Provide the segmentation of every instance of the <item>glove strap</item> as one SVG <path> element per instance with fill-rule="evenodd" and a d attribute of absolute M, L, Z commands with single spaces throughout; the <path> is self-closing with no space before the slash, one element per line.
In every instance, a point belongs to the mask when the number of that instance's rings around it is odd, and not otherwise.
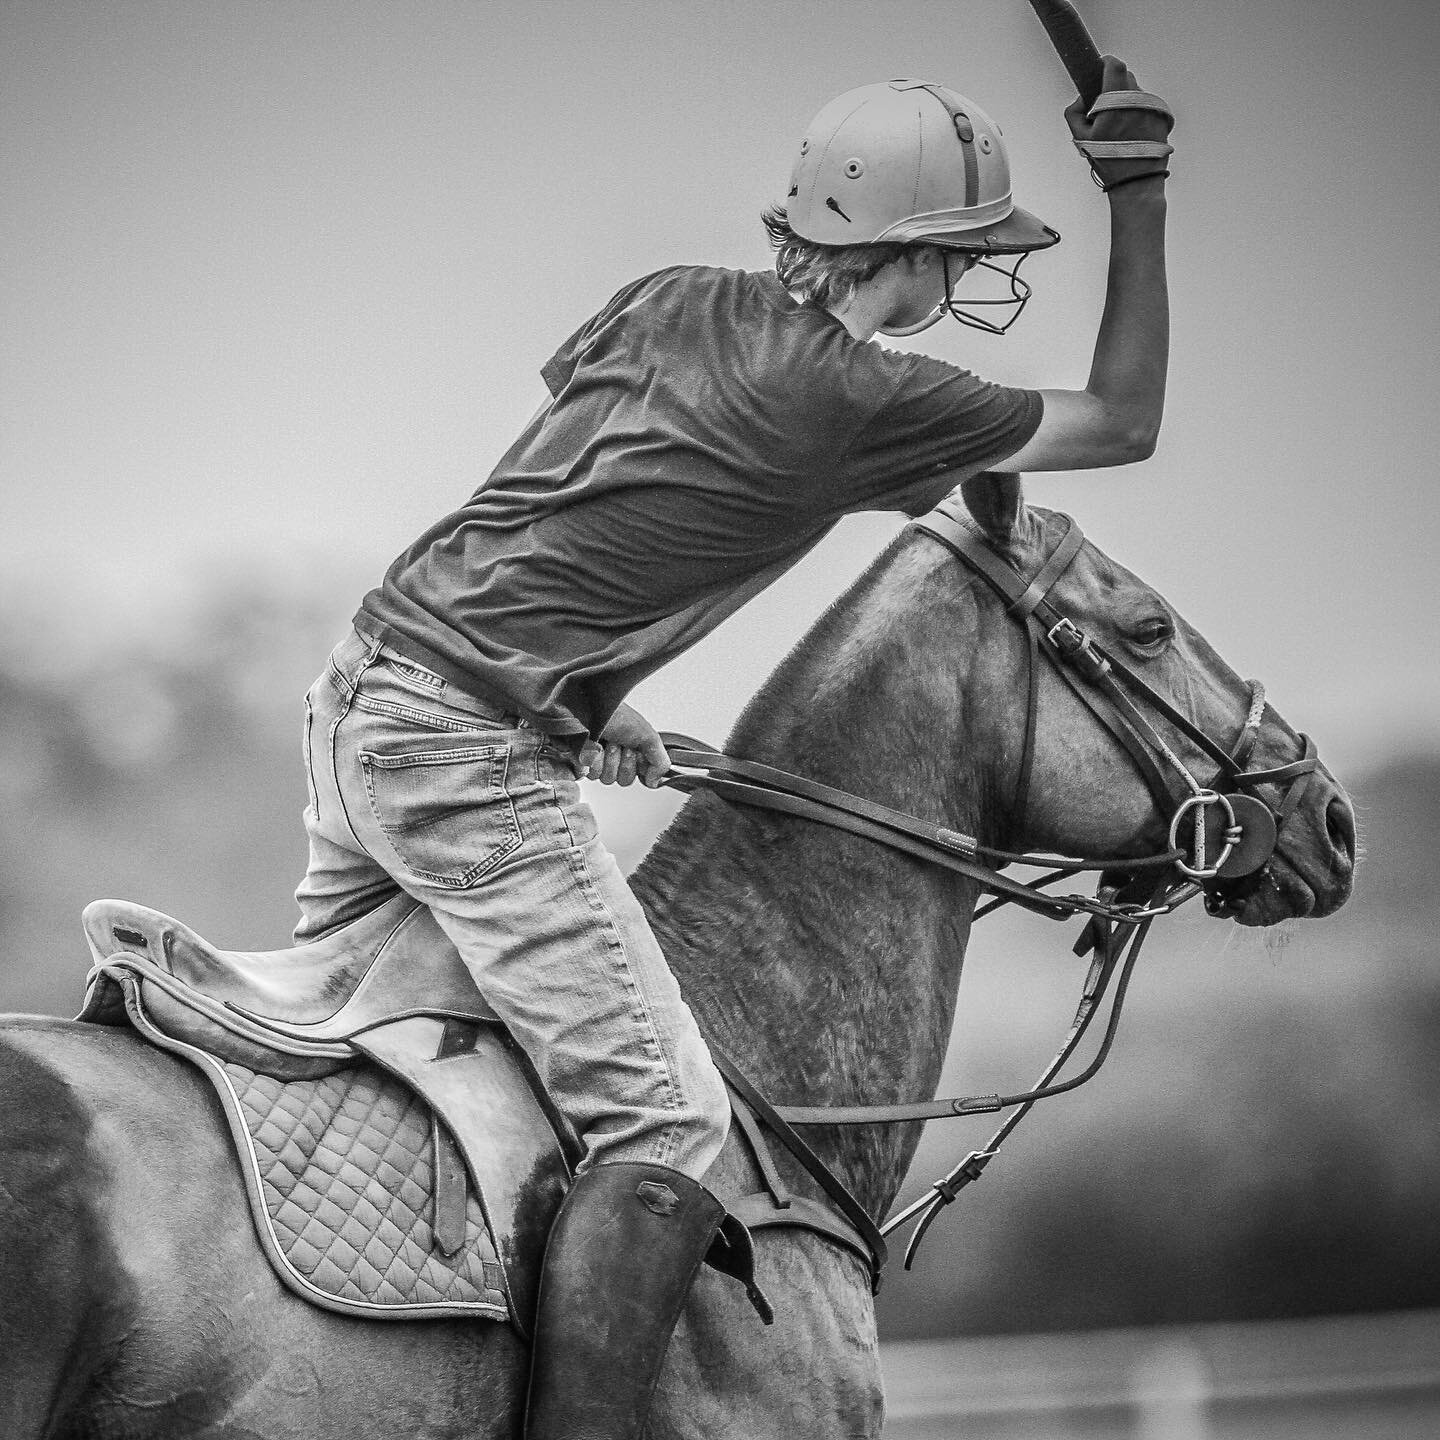
<path fill-rule="evenodd" d="M 1108 193 L 1123 186 L 1152 178 L 1168 178 L 1170 174 L 1169 169 L 1161 169 L 1125 176 L 1110 183 L 1098 182 L 1102 191 Z"/>
<path fill-rule="evenodd" d="M 1088 110 L 1088 118 L 1092 118 L 1101 111 L 1120 109 L 1133 109 L 1154 111 L 1167 117 L 1173 124 L 1174 118 L 1173 112 L 1164 100 L 1152 93 L 1136 90 L 1102 91 Z"/>
<path fill-rule="evenodd" d="M 1142 158 L 1165 158 L 1174 152 L 1174 147 L 1165 141 L 1135 140 L 1093 141 L 1076 139 L 1073 144 L 1088 160 L 1100 160 Z"/>

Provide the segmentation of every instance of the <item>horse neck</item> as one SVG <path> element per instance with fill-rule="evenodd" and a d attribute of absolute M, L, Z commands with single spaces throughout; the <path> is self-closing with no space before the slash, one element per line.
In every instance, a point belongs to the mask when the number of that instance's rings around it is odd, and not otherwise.
<path fill-rule="evenodd" d="M 703 1031 L 730 1054 L 775 1103 L 889 1103 L 934 1095 L 952 1027 L 959 979 L 977 887 L 964 877 L 819 824 L 729 804 L 703 792 L 687 804 L 632 879 Z M 901 541 L 887 551 L 796 648 L 745 711 L 727 749 L 984 838 L 996 829 L 992 746 L 980 743 L 987 706 L 971 689 L 977 672 L 1002 673 L 1005 665 L 977 663 L 988 643 L 970 584 L 927 543 Z M 809 1139 L 875 1213 L 884 1212 L 898 1189 L 919 1137 L 919 1125 L 806 1130 Z"/>

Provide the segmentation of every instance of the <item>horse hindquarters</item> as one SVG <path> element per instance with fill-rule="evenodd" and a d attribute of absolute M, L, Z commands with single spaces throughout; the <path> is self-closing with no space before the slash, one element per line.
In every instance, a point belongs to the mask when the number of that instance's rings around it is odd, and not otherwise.
<path fill-rule="evenodd" d="M 436 1440 L 498 1440 L 519 1434 L 526 1356 L 510 1326 L 462 1321 L 366 1322 L 323 1311 L 286 1291 L 261 1254 L 215 1096 L 191 1068 L 123 1031 L 53 1020 L 0 1018 L 0 1213 L 8 1227 L 0 1239 L 0 1435 L 6 1440 L 76 1440 L 97 1435 L 142 1436 L 152 1440 L 381 1440 L 408 1433 Z"/>
<path fill-rule="evenodd" d="M 470 1321 L 365 1322 L 317 1309 L 284 1289 L 260 1252 L 214 1094 L 194 1070 L 124 1031 L 46 1019 L 0 1019 L 0 1361 L 0 1435 L 7 1440 L 74 1440 L 99 1434 L 145 1436 L 147 1440 L 376 1440 L 405 1433 L 433 1440 L 496 1440 L 519 1436 L 529 1355 L 510 1326 Z M 811 1234 L 791 1230 L 756 1233 L 757 1278 L 777 1309 L 776 1325 L 763 1327 L 735 1282 L 703 1270 L 667 1354 L 650 1428 L 657 1440 L 743 1440 L 780 1435 L 801 1440 L 873 1440 L 880 1432 L 880 1378 L 870 1289 L 861 1262 Z M 753 1189 L 757 1178 L 745 1173 L 736 1189 Z"/>
<path fill-rule="evenodd" d="M 97 1169 L 88 1145 L 89 1119 L 72 1091 L 44 1057 L 58 1023 L 39 1017 L 10 1017 L 0 1031 L 0 1433 L 12 1440 L 64 1435 L 74 1404 L 93 1378 L 98 1348 L 85 1342 L 95 1334 L 99 1297 L 95 1291 Z"/>
<path fill-rule="evenodd" d="M 242 1201 L 229 1207 L 215 1177 L 233 1189 L 233 1168 L 219 1142 L 212 1101 L 180 1062 L 146 1047 L 128 1032 L 40 1017 L 0 1018 L 0 1212 L 4 1225 L 0 1275 L 0 1433 L 25 1439 L 139 1433 L 156 1440 L 200 1433 L 226 1404 L 227 1357 L 220 1339 L 226 1299 L 222 1253 L 248 1225 Z"/>

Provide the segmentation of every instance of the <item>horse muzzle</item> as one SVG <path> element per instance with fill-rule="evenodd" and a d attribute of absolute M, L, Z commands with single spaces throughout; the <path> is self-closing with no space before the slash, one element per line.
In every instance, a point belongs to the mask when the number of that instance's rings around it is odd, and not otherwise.
<path fill-rule="evenodd" d="M 1351 801 L 1322 764 L 1312 773 L 1303 802 L 1279 820 L 1277 841 L 1261 865 L 1240 874 L 1222 872 L 1204 886 L 1207 913 L 1248 926 L 1268 926 L 1287 919 L 1324 917 L 1339 909 L 1351 895 L 1357 847 L 1355 815 Z"/>

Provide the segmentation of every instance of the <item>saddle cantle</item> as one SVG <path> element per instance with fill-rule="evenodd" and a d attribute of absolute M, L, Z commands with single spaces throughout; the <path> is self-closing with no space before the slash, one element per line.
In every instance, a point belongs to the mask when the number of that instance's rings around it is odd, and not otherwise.
<path fill-rule="evenodd" d="M 175 919 L 126 901 L 96 901 L 82 919 L 94 960 L 80 1020 L 127 1025 L 199 1067 L 217 1090 L 235 1141 L 262 1247 L 285 1283 L 313 1302 L 348 1313 L 393 1319 L 463 1315 L 512 1320 L 525 1332 L 533 1312 L 537 1254 L 569 1182 L 573 1137 L 533 1082 L 528 1063 L 480 995 L 460 957 L 425 907 L 402 895 L 312 945 L 271 952 L 224 952 Z"/>

